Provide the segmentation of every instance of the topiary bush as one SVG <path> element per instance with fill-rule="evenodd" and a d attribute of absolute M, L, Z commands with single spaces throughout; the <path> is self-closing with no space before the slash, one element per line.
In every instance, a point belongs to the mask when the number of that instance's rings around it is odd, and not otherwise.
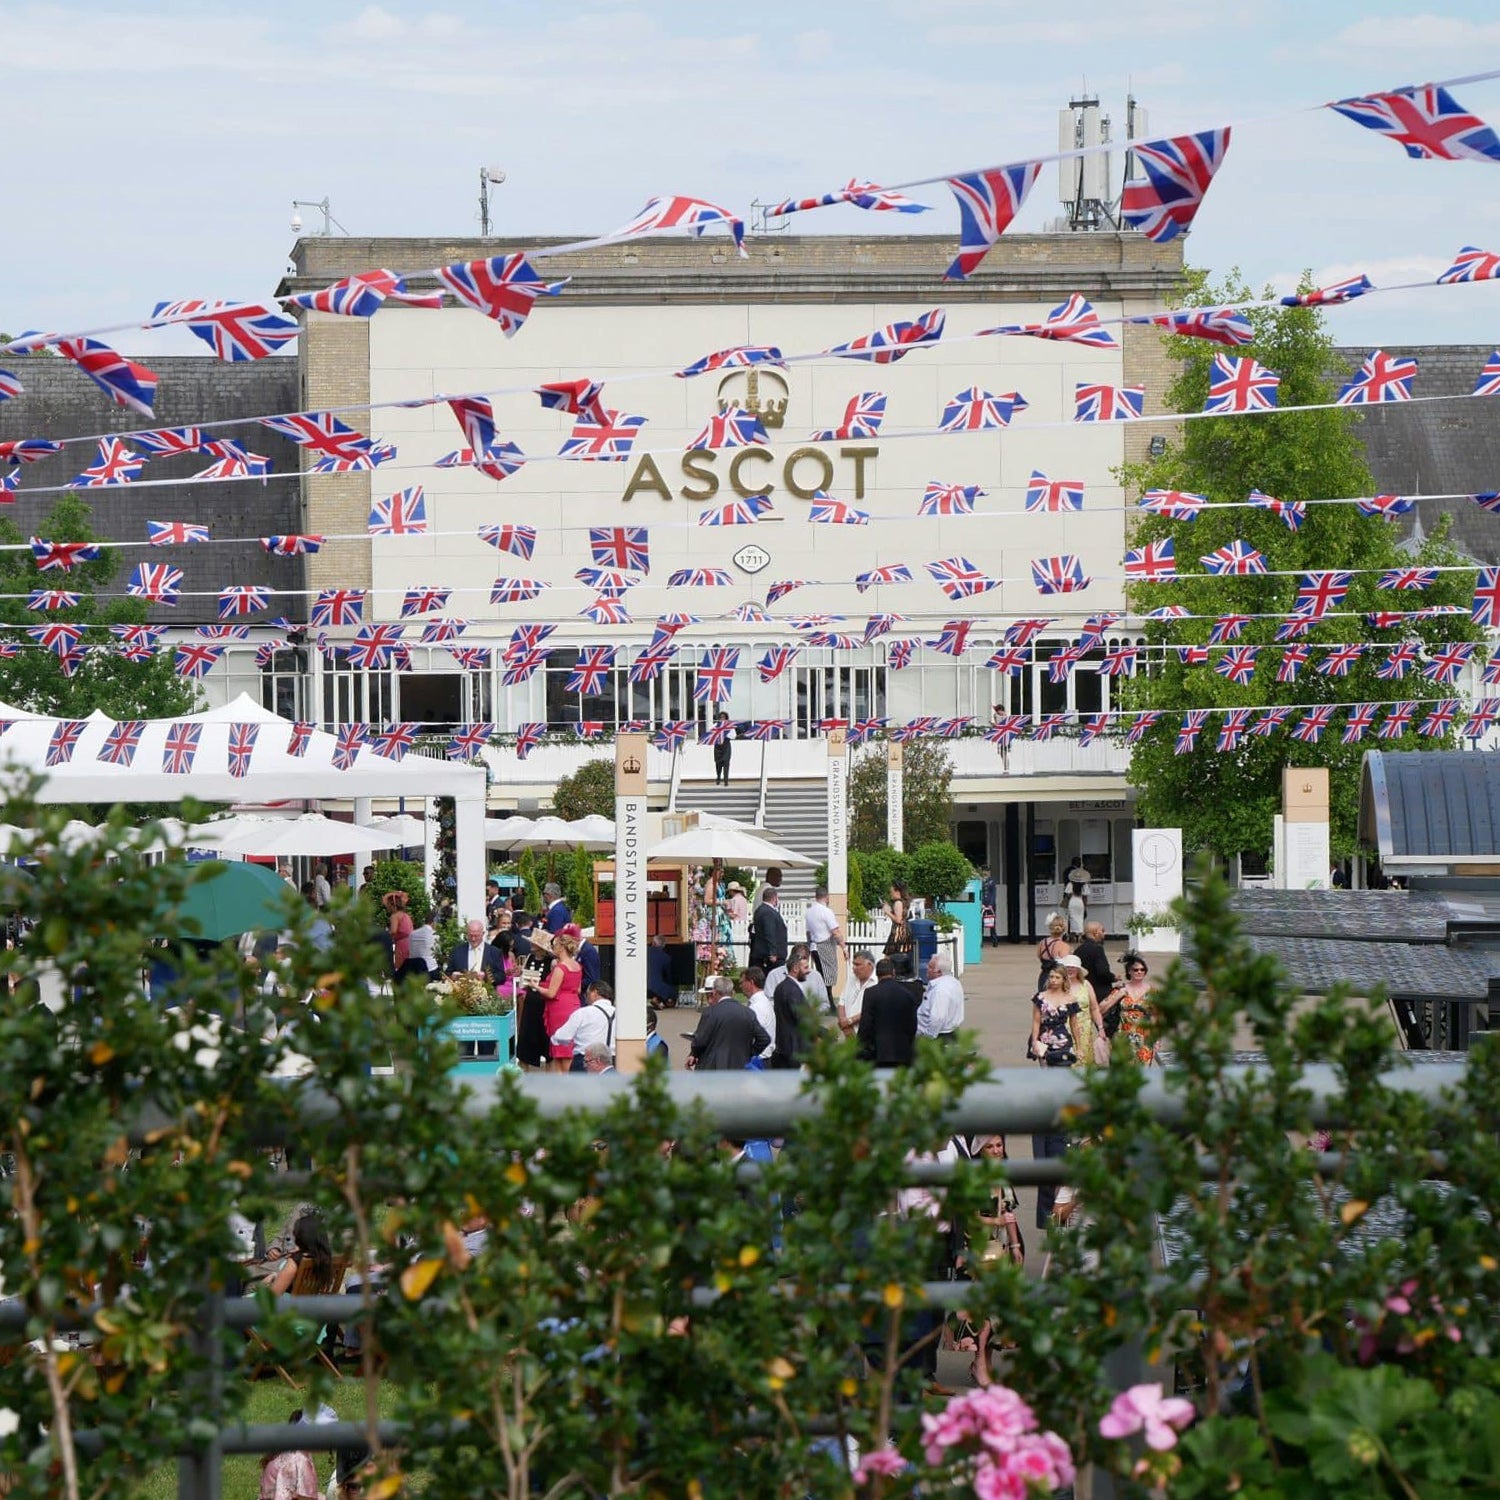
<path fill-rule="evenodd" d="M 910 857 L 910 877 L 914 893 L 923 897 L 935 910 L 940 909 L 943 902 L 953 900 L 963 894 L 966 885 L 973 875 L 973 865 L 955 845 L 947 841 L 932 841 L 919 847 Z"/>
<path fill-rule="evenodd" d="M 398 890 L 406 892 L 409 898 L 408 910 L 414 923 L 419 925 L 431 915 L 432 901 L 426 884 L 423 864 L 415 861 L 385 859 L 376 863 L 370 877 L 361 888 L 361 894 L 370 908 L 373 919 L 377 920 L 383 915 L 382 899 L 389 891 Z"/>

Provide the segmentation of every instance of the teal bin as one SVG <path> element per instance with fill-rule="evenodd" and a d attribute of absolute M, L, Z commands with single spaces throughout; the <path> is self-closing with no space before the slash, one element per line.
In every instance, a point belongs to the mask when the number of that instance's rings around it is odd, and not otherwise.
<path fill-rule="evenodd" d="M 503 1015 L 465 1015 L 457 1018 L 447 1026 L 446 1032 L 458 1045 L 459 1059 L 453 1075 L 466 1077 L 493 1076 L 502 1069 L 515 1064 L 515 1016 L 514 1012 Z"/>
<path fill-rule="evenodd" d="M 963 933 L 963 956 L 966 965 L 981 963 L 983 955 L 983 926 L 982 883 L 977 877 L 967 883 L 964 893 L 958 898 L 944 903 L 942 910 L 959 921 Z"/>

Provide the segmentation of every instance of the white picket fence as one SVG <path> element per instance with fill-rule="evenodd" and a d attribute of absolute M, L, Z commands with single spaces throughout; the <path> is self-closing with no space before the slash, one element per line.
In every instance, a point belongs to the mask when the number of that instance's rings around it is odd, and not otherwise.
<path fill-rule="evenodd" d="M 879 957 L 889 933 L 890 921 L 887 915 L 879 914 L 864 922 L 849 922 L 845 929 L 847 951 L 851 953 L 865 947 Z M 779 908 L 786 924 L 789 943 L 806 942 L 805 901 L 788 899 L 781 902 Z M 964 967 L 962 933 L 939 934 L 939 946 L 946 949 L 952 957 L 954 974 L 961 974 Z M 731 942 L 741 962 L 748 951 L 749 920 L 731 922 Z"/>

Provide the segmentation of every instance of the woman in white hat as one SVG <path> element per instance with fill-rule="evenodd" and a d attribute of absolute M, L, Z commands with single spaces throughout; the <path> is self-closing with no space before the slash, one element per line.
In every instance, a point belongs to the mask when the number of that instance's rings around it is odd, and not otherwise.
<path fill-rule="evenodd" d="M 746 921 L 749 916 L 749 904 L 743 885 L 738 881 L 732 881 L 727 885 L 726 892 L 725 909 L 731 922 Z"/>
<path fill-rule="evenodd" d="M 1075 1066 L 1103 1065 L 1108 1063 L 1109 1046 L 1104 1030 L 1104 1024 L 1098 1000 L 1085 974 L 1083 962 L 1076 954 L 1070 953 L 1058 958 L 1058 970 L 1064 977 L 1073 1000 L 1078 1006 L 1075 1028 L 1076 1051 Z"/>

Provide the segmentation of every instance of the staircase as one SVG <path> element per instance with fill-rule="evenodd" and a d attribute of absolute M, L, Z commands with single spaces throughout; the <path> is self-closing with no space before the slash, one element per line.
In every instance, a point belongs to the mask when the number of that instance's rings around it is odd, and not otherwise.
<path fill-rule="evenodd" d="M 733 783 L 726 787 L 710 782 L 685 782 L 678 788 L 677 811 L 701 811 L 757 823 L 775 831 L 776 842 L 821 863 L 827 856 L 827 791 L 823 782 L 768 781 L 764 818 L 759 818 L 759 788 L 755 783 Z M 801 899 L 810 898 L 813 892 L 813 870 L 787 870 L 784 875 L 782 890 L 785 896 Z"/>

